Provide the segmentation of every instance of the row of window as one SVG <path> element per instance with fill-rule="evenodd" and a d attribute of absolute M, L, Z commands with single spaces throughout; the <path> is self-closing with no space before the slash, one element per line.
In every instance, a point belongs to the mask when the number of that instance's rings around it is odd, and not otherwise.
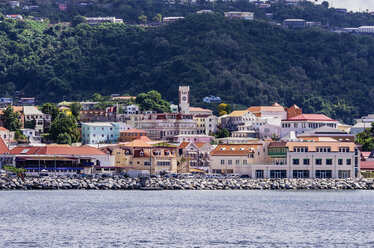
<path fill-rule="evenodd" d="M 308 147 L 294 147 L 293 151 L 296 152 L 309 152 Z M 331 152 L 331 147 L 317 147 L 316 150 L 316 152 Z M 339 150 L 339 152 L 350 152 L 350 151 L 349 147 L 340 147 Z"/>
<path fill-rule="evenodd" d="M 318 128 L 323 126 L 327 126 L 331 127 L 336 128 L 336 124 L 331 123 L 282 123 L 282 128 L 291 128 L 291 126 L 294 128 L 313 128 L 313 129 Z M 292 125 L 290 124 L 294 124 Z"/>
<path fill-rule="evenodd" d="M 292 177 L 295 178 L 309 178 L 310 176 L 310 171 L 308 170 L 293 170 L 292 173 Z M 270 170 L 270 178 L 286 178 L 287 176 L 287 171 L 285 170 Z M 316 170 L 315 173 L 315 177 L 318 178 L 332 178 L 332 170 Z M 348 178 L 351 176 L 351 172 L 348 170 L 339 170 L 338 173 L 338 177 L 341 178 Z M 256 170 L 255 175 L 256 178 L 263 178 L 264 176 L 264 170 Z"/>
<path fill-rule="evenodd" d="M 90 137 L 90 136 L 88 133 L 87 135 L 83 134 L 82 133 L 82 137 L 87 137 L 85 136 Z M 101 137 L 105 137 L 104 133 L 103 135 L 102 133 Z M 114 137 L 113 133 L 112 135 L 111 133 L 110 137 Z M 94 134 L 91 136 L 96 137 L 96 134 Z M 106 136 L 109 138 L 109 135 Z M 100 137 L 100 135 L 97 136 Z"/>
<path fill-rule="evenodd" d="M 248 162 L 245 158 L 242 162 L 243 165 L 247 165 L 248 163 Z M 233 164 L 233 160 L 227 160 L 228 165 L 232 165 Z M 240 160 L 236 159 L 238 160 L 235 160 L 235 165 L 240 165 Z M 221 160 L 221 165 L 224 165 L 225 164 L 225 160 Z M 253 158 L 253 154 L 251 154 L 252 156 Z"/>
<path fill-rule="evenodd" d="M 326 159 L 325 162 L 326 165 L 332 165 L 333 163 L 333 159 Z M 300 159 L 296 158 L 297 159 L 293 159 L 293 165 L 300 165 Z M 306 158 L 308 159 L 303 159 L 303 165 L 310 165 L 310 159 Z M 315 159 L 315 164 L 318 165 L 322 165 L 322 159 Z M 343 165 L 343 159 L 338 159 L 338 165 Z M 351 159 L 346 159 L 346 165 L 351 165 Z"/>

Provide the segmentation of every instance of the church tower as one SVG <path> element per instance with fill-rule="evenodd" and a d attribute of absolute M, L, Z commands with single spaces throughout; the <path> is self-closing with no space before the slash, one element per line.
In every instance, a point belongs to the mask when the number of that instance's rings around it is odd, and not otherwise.
<path fill-rule="evenodd" d="M 190 87 L 188 86 L 179 86 L 179 112 L 183 114 L 187 114 L 189 113 L 190 95 L 189 90 L 190 92 Z"/>

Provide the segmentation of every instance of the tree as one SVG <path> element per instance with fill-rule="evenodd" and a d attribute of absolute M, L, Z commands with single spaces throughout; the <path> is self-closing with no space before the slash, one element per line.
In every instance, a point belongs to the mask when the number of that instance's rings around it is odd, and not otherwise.
<path fill-rule="evenodd" d="M 138 17 L 138 19 L 140 22 L 141 23 L 147 23 L 148 19 L 147 16 L 143 15 L 142 15 Z"/>
<path fill-rule="evenodd" d="M 26 143 L 28 142 L 28 138 L 24 135 L 23 136 L 19 130 L 18 129 L 15 133 L 15 140 L 19 142 L 20 143 Z"/>
<path fill-rule="evenodd" d="M 356 135 L 356 142 L 362 145 L 362 150 L 365 151 L 372 151 L 374 148 L 374 123 L 372 123 L 370 128 L 365 129 L 364 131 Z"/>
<path fill-rule="evenodd" d="M 96 102 L 100 102 L 104 101 L 104 99 L 102 95 L 98 93 L 94 93 L 92 97 L 92 101 Z"/>
<path fill-rule="evenodd" d="M 219 112 L 219 114 L 220 116 L 227 115 L 227 112 L 223 110 Z"/>
<path fill-rule="evenodd" d="M 47 114 L 51 115 L 51 121 L 55 120 L 55 118 L 59 116 L 60 113 L 58 108 L 55 104 L 47 102 L 48 103 L 45 103 L 38 109 L 45 114 Z"/>
<path fill-rule="evenodd" d="M 30 121 L 25 121 L 24 126 L 26 128 L 30 129 L 34 129 L 36 125 L 36 120 L 34 119 Z"/>
<path fill-rule="evenodd" d="M 218 131 L 217 130 L 216 137 L 219 138 L 225 138 L 230 136 L 230 134 L 228 130 L 223 128 L 224 129 L 222 129 Z"/>
<path fill-rule="evenodd" d="M 18 113 L 14 111 L 12 106 L 8 105 L 8 107 L 4 110 L 2 118 L 3 123 L 4 127 L 11 131 L 15 131 L 19 130 L 22 126 L 22 122 Z"/>
<path fill-rule="evenodd" d="M 170 103 L 162 99 L 162 97 L 160 93 L 154 90 L 153 90 L 146 93 L 141 93 L 137 96 L 136 101 L 136 102 L 140 107 L 140 109 L 144 111 L 146 110 L 150 110 L 155 111 L 159 113 L 171 112 L 170 109 Z"/>
<path fill-rule="evenodd" d="M 63 142 L 70 141 L 69 144 L 71 143 L 78 142 L 80 137 L 80 134 L 77 125 L 75 117 L 71 116 L 67 116 L 63 114 L 62 114 L 52 122 L 50 130 L 50 138 L 56 142 Z M 69 138 L 66 137 L 69 136 Z"/>
<path fill-rule="evenodd" d="M 324 7 L 327 8 L 329 8 L 329 4 L 328 1 L 324 1 L 320 4 Z"/>
<path fill-rule="evenodd" d="M 66 133 L 61 133 L 57 136 L 56 143 L 59 144 L 71 144 L 72 142 L 71 136 L 68 133 L 64 132 Z"/>
<path fill-rule="evenodd" d="M 87 21 L 85 17 L 80 15 L 76 15 L 78 16 L 74 16 L 73 21 L 72 19 L 71 25 L 72 27 L 76 27 L 78 25 L 82 23 L 87 23 Z"/>
<path fill-rule="evenodd" d="M 231 106 L 225 103 L 222 103 L 218 105 L 217 109 L 221 116 L 221 112 L 223 113 L 222 115 L 229 114 L 231 111 Z"/>
<path fill-rule="evenodd" d="M 78 102 L 73 102 L 70 106 L 71 111 L 73 116 L 78 120 L 79 119 L 80 111 L 82 108 L 81 104 Z"/>
<path fill-rule="evenodd" d="M 161 14 L 157 14 L 153 19 L 153 21 L 158 22 L 162 22 L 162 15 Z"/>

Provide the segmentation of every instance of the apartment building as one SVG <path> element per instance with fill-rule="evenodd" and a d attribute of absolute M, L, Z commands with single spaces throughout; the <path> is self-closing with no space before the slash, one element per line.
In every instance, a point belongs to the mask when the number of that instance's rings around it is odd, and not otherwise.
<path fill-rule="evenodd" d="M 130 127 L 125 123 L 111 122 L 96 122 L 94 123 L 82 123 L 82 140 L 83 144 L 88 144 L 111 143 L 117 143 L 119 139 L 119 133 L 126 130 Z"/>

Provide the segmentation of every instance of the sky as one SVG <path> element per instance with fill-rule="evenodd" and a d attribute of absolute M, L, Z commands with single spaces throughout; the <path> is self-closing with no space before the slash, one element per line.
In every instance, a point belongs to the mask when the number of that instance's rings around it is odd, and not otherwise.
<path fill-rule="evenodd" d="M 367 10 L 365 9 L 369 9 L 369 11 L 374 11 L 374 0 L 326 0 L 330 3 L 330 7 L 341 8 L 346 8 L 350 11 L 360 11 L 362 12 Z M 318 3 L 321 3 L 322 1 L 323 0 L 318 0 Z"/>

